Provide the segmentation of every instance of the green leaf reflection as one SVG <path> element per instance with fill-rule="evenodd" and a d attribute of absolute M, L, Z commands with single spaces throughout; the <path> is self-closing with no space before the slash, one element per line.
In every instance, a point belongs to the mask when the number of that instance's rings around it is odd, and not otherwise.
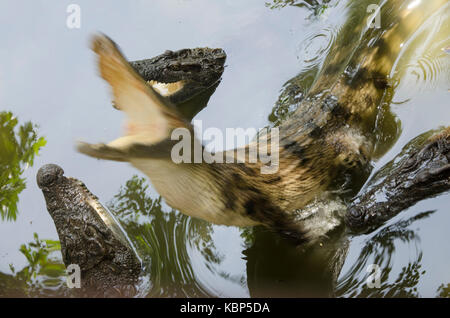
<path fill-rule="evenodd" d="M 33 165 L 35 155 L 37 155 L 41 147 L 45 146 L 46 140 L 42 137 L 38 137 L 35 126 L 30 121 L 18 126 L 18 119 L 10 112 L 0 112 L 0 214 L 2 220 L 15 220 L 18 212 L 17 205 L 20 193 L 25 189 L 26 185 L 25 179 L 21 177 L 26 168 Z"/>

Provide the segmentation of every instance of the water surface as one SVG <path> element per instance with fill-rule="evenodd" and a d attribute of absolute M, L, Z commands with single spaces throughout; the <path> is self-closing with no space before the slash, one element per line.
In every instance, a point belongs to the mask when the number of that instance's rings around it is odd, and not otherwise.
<path fill-rule="evenodd" d="M 111 107 L 108 87 L 97 75 L 94 56 L 88 48 L 89 35 L 100 30 L 116 41 L 130 60 L 148 58 L 170 49 L 207 46 L 224 48 L 228 56 L 223 79 L 207 106 L 194 118 L 202 120 L 204 128 L 250 127 L 261 128 L 283 120 L 283 106 L 283 85 L 299 74 L 304 74 L 299 85 L 309 86 L 333 45 L 350 46 L 357 43 L 337 43 L 337 36 L 353 10 L 354 1 L 294 1 L 276 1 L 252 0 L 240 1 L 162 0 L 158 1 L 77 1 L 81 8 L 81 29 L 66 28 L 66 7 L 73 1 L 10 1 L 0 3 L 1 38 L 0 57 L 0 112 L 11 112 L 18 121 L 16 128 L 28 122 L 36 125 L 34 143 L 42 136 L 46 142 L 32 164 L 24 159 L 22 165 L 26 188 L 18 194 L 16 220 L 0 220 L 0 296 L 20 294 L 67 295 L 62 279 L 61 257 L 57 250 L 57 234 L 52 220 L 46 210 L 44 199 L 34 180 L 37 170 L 45 163 L 55 163 L 63 167 L 66 175 L 79 178 L 119 217 L 145 259 L 149 276 L 147 296 L 210 296 L 233 297 L 293 295 L 298 296 L 324 295 L 324 290 L 335 289 L 338 296 L 448 296 L 450 279 L 447 227 L 450 223 L 449 194 L 423 201 L 403 212 L 372 233 L 350 238 L 340 244 L 349 250 L 336 287 L 330 287 L 330 278 L 322 276 L 328 257 L 315 250 L 299 255 L 275 236 L 261 229 L 243 229 L 213 225 L 184 216 L 166 205 L 142 174 L 127 164 L 95 160 L 77 153 L 74 148 L 74 140 L 105 141 L 115 139 L 121 133 L 122 115 Z M 408 43 L 392 76 L 396 82 L 391 109 L 397 118 L 395 130 L 392 144 L 375 164 L 374 172 L 395 157 L 411 139 L 427 131 L 449 123 L 450 55 L 441 49 L 450 46 L 448 5 L 426 22 Z M 368 264 L 378 264 L 383 271 L 381 288 L 369 290 L 365 285 Z M 42 239 L 49 239 L 50 255 L 38 255 L 31 252 L 44 249 Z M 359 15 L 365 17 L 366 1 L 361 1 Z"/>

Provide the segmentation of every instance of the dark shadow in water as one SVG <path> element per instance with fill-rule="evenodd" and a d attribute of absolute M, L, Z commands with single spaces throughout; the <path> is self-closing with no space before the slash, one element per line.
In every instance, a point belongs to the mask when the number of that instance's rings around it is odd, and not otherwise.
<path fill-rule="evenodd" d="M 354 297 L 420 297 L 416 289 L 421 277 L 425 272 L 422 268 L 421 262 L 423 254 L 420 247 L 420 237 L 415 231 L 410 229 L 411 225 L 415 222 L 431 216 L 435 211 L 427 211 L 419 214 L 408 219 L 399 221 L 382 229 L 375 235 L 366 242 L 357 260 L 348 271 L 340 280 L 336 292 L 337 296 Z M 398 276 L 395 280 L 389 277 L 393 269 L 398 243 L 403 243 L 411 246 L 415 245 L 416 249 L 416 259 L 404 266 Z M 380 284 L 380 288 L 369 288 L 366 282 L 372 272 L 368 273 L 367 269 L 370 264 L 375 264 L 379 266 L 381 271 Z M 445 292 L 444 287 L 441 292 Z"/>
<path fill-rule="evenodd" d="M 0 112 L 0 208 L 1 220 L 15 220 L 18 212 L 17 205 L 20 193 L 25 189 L 26 185 L 25 179 L 21 177 L 26 168 L 33 165 L 35 155 L 37 155 L 41 147 L 45 146 L 46 142 L 44 137 L 38 137 L 35 126 L 30 121 L 18 126 L 18 119 L 10 112 L 3 112 Z"/>
<path fill-rule="evenodd" d="M 330 234 L 328 239 L 304 249 L 299 249 L 277 235 L 263 228 L 254 228 L 253 233 L 253 244 L 244 252 L 247 262 L 247 284 L 251 297 L 327 297 L 334 296 L 334 290 L 336 281 L 341 269 L 348 251 L 348 241 L 342 234 L 342 228 Z"/>

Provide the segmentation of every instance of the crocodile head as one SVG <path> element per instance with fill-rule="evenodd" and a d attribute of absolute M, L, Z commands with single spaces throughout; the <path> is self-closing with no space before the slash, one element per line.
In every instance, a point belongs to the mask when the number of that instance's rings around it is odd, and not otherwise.
<path fill-rule="evenodd" d="M 211 96 L 220 83 L 221 77 L 224 71 L 224 65 L 226 58 L 226 54 L 221 48 L 207 48 L 184 49 L 176 51 L 167 51 L 160 55 L 147 59 L 129 62 L 130 66 L 139 74 L 142 79 L 158 93 L 174 105 L 183 117 L 189 120 L 193 118 L 196 114 L 206 106 Z M 116 104 L 115 108 L 120 108 Z"/>
<path fill-rule="evenodd" d="M 62 258 L 67 267 L 72 264 L 79 266 L 81 274 L 81 293 L 91 296 L 110 296 L 121 297 L 133 296 L 137 293 L 136 288 L 141 272 L 141 261 L 122 228 L 110 212 L 101 204 L 96 196 L 92 194 L 82 182 L 74 178 L 65 178 L 63 169 L 55 164 L 47 164 L 40 168 L 37 174 L 37 183 L 44 195 L 48 210 L 56 226 L 61 245 Z"/>
<path fill-rule="evenodd" d="M 162 95 L 168 97 L 172 103 L 177 104 L 183 103 L 193 98 L 198 94 L 207 89 L 215 85 L 220 79 L 224 70 L 224 63 L 226 59 L 226 54 L 222 49 L 216 48 L 196 48 L 194 49 L 184 49 L 176 51 L 167 51 L 153 58 L 131 62 L 129 63 L 139 74 L 146 81 Z"/>
<path fill-rule="evenodd" d="M 450 127 L 447 127 L 425 139 L 429 132 L 417 137 L 405 146 L 402 152 L 382 169 L 371 179 L 365 192 L 361 195 L 349 206 L 349 210 L 346 216 L 346 222 L 353 231 L 360 232 L 372 230 L 395 215 L 423 199 L 432 197 L 450 189 Z"/>

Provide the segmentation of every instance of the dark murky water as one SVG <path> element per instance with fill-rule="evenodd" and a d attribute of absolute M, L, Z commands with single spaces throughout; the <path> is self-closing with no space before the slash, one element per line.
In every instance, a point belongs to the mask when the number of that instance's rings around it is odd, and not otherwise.
<path fill-rule="evenodd" d="M 23 295 L 67 295 L 55 227 L 46 209 L 43 197 L 35 182 L 36 171 L 44 164 L 51 162 L 63 167 L 67 175 L 79 178 L 118 216 L 143 257 L 150 277 L 145 284 L 149 296 L 217 296 L 222 297 L 327 295 L 331 289 L 339 296 L 450 296 L 450 254 L 447 231 L 450 221 L 448 193 L 423 201 L 403 212 L 370 234 L 336 240 L 330 244 L 299 253 L 273 235 L 261 229 L 242 229 L 214 225 L 182 215 L 168 207 L 139 172 L 125 164 L 94 160 L 75 152 L 74 140 L 111 140 L 119 135 L 122 115 L 111 108 L 107 87 L 97 75 L 93 55 L 87 47 L 89 37 L 93 32 L 102 31 L 118 42 L 130 60 L 152 57 L 168 49 L 205 46 L 224 48 L 228 56 L 223 80 L 205 109 L 196 116 L 207 127 L 260 127 L 279 122 L 290 109 L 283 99 L 283 85 L 296 76 L 296 83 L 305 89 L 310 86 L 332 47 L 349 49 L 359 43 L 340 43 L 338 35 L 346 21 L 353 19 L 364 21 L 367 5 L 375 1 L 238 1 L 162 0 L 123 2 L 99 1 L 77 1 L 81 8 L 81 29 L 67 29 L 66 22 L 68 1 L 52 1 L 4 2 L 0 4 L 1 37 L 0 59 L 0 206 L 3 218 L 0 222 L 0 296 Z M 395 126 L 380 126 L 386 139 L 379 142 L 381 157 L 375 164 L 374 172 L 397 155 L 408 141 L 422 133 L 449 123 L 450 55 L 443 48 L 450 46 L 450 8 L 448 4 L 424 24 L 406 44 L 392 77 L 396 85 L 390 108 L 396 116 Z M 349 249 L 335 287 L 327 270 L 331 255 L 340 250 L 343 256 Z M 381 287 L 370 289 L 366 284 L 369 264 L 377 264 L 381 270 Z"/>

